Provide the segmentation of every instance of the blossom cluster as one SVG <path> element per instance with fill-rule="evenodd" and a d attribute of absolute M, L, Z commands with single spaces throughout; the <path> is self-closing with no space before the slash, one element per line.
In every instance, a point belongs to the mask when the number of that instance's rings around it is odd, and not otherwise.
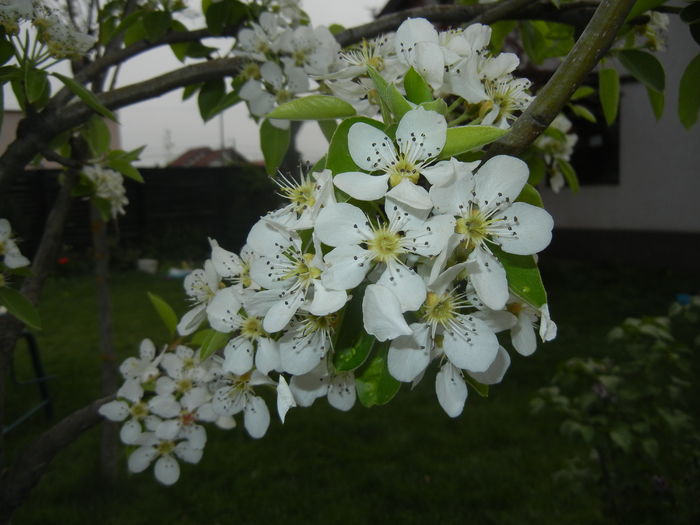
<path fill-rule="evenodd" d="M 124 207 L 128 204 L 124 182 L 122 174 L 114 170 L 98 165 L 88 165 L 83 168 L 81 173 L 88 179 L 93 186 L 93 196 L 99 199 L 103 199 L 109 203 L 109 207 L 112 218 L 116 218 L 117 215 L 125 213 Z"/>
<path fill-rule="evenodd" d="M 15 269 L 24 267 L 29 265 L 29 260 L 23 255 L 21 253 L 13 237 L 11 225 L 8 220 L 4 218 L 0 218 L 0 254 L 3 258 L 3 262 L 4 266 L 10 269 Z"/>
<path fill-rule="evenodd" d="M 182 341 L 189 336 L 200 352 L 178 344 L 157 354 L 151 342 L 142 343 L 141 359 L 129 358 L 121 368 L 125 381 L 116 400 L 100 410 L 107 418 L 123 422 L 122 441 L 136 447 L 129 460 L 129 469 L 139 473 L 155 460 L 155 475 L 162 483 L 174 483 L 180 473 L 176 458 L 193 463 L 200 460 L 206 437 L 202 421 L 232 429 L 235 415 L 241 414 L 250 437 L 263 437 L 271 417 L 259 390 L 265 386 L 277 388 L 277 408 L 282 421 L 291 406 L 309 406 L 323 396 L 338 410 L 350 410 L 358 397 L 355 375 L 362 363 L 350 368 L 337 365 L 342 331 L 354 334 L 354 340 L 370 340 L 363 362 L 374 352 L 385 352 L 388 373 L 395 381 L 416 384 L 426 375 L 430 363 L 436 363 L 435 390 L 439 404 L 451 418 L 460 415 L 467 398 L 467 384 L 488 385 L 500 382 L 511 362 L 496 333 L 509 331 L 513 349 L 525 356 L 536 350 L 537 324 L 541 340 L 550 340 L 557 334 L 546 303 L 536 306 L 511 293 L 502 253 L 526 256 L 542 251 L 551 240 L 552 218 L 544 209 L 517 200 L 528 178 L 527 164 L 517 158 L 497 155 L 482 165 L 453 158 L 436 161 L 446 142 L 447 123 L 441 114 L 418 107 L 403 114 L 393 137 L 363 121 L 350 126 L 346 145 L 357 170 L 333 174 L 328 168 L 301 174 L 301 179 L 279 178 L 279 192 L 289 204 L 262 217 L 252 228 L 239 255 L 211 242 L 211 258 L 185 278 L 184 287 L 192 305 L 176 326 Z M 354 322 L 348 313 L 355 307 L 361 312 Z M 221 350 L 209 350 L 218 336 Z"/>
<path fill-rule="evenodd" d="M 38 40 L 46 46 L 46 52 L 57 59 L 83 56 L 95 44 L 96 40 L 93 36 L 78 30 L 65 20 L 59 11 L 49 6 L 44 0 L 0 0 L 0 24 L 8 34 L 13 35 L 18 33 L 23 22 L 30 22 L 36 30 Z"/>
<path fill-rule="evenodd" d="M 295 25 L 294 21 L 279 14 L 264 12 L 257 23 L 240 31 L 233 53 L 250 61 L 241 74 L 244 81 L 240 94 L 254 116 L 263 117 L 277 105 L 315 89 L 323 93 L 330 93 L 352 105 L 360 115 L 375 116 L 379 110 L 379 99 L 368 70 L 373 70 L 387 82 L 403 90 L 402 80 L 411 67 L 429 83 L 434 96 L 445 98 L 461 124 L 466 122 L 507 128 L 517 112 L 527 108 L 532 98 L 528 92 L 529 80 L 512 75 L 520 62 L 516 54 L 503 52 L 493 57 L 487 48 L 492 34 L 489 26 L 474 23 L 467 28 L 438 32 L 428 20 L 420 18 L 405 20 L 396 32 L 369 41 L 365 40 L 350 49 L 342 50 L 329 30 L 322 26 Z M 278 127 L 287 126 L 286 121 L 272 121 Z"/>
<path fill-rule="evenodd" d="M 533 145 L 542 152 L 549 174 L 549 185 L 556 194 L 565 186 L 565 179 L 561 168 L 562 162 L 569 162 L 575 146 L 578 141 L 578 135 L 571 131 L 572 125 L 571 121 L 562 113 L 556 116 L 546 132 L 538 137 Z"/>

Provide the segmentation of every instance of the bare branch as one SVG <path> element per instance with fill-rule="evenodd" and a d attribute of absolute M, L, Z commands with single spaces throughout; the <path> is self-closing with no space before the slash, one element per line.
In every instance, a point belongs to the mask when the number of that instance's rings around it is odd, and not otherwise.
<path fill-rule="evenodd" d="M 7 523 L 15 510 L 19 507 L 26 495 L 40 480 L 55 455 L 85 432 L 104 419 L 98 413 L 98 409 L 104 404 L 112 400 L 115 396 L 108 396 L 97 400 L 69 415 L 44 433 L 36 440 L 24 449 L 11 466 L 0 474 L 0 523 Z"/>
<path fill-rule="evenodd" d="M 634 3 L 634 0 L 603 0 L 571 51 L 524 113 L 516 120 L 509 132 L 491 146 L 488 151 L 486 158 L 501 154 L 518 155 L 544 131 L 565 105 L 573 93 L 609 48 Z"/>

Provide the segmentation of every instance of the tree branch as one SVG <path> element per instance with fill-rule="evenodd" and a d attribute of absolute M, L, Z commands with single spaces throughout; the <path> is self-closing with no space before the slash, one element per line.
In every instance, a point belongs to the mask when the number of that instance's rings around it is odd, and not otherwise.
<path fill-rule="evenodd" d="M 635 1 L 633 0 L 603 0 L 571 51 L 523 114 L 515 121 L 509 132 L 496 142 L 492 144 L 484 160 L 499 154 L 518 155 L 542 133 L 559 113 L 573 93 L 613 43 L 615 37 Z"/>
<path fill-rule="evenodd" d="M 104 404 L 114 399 L 112 395 L 97 400 L 69 415 L 44 433 L 36 440 L 24 449 L 10 467 L 2 472 L 0 478 L 0 523 L 7 523 L 14 512 L 20 505 L 28 493 L 40 480 L 55 455 L 85 432 L 104 419 L 98 413 L 98 409 Z"/>

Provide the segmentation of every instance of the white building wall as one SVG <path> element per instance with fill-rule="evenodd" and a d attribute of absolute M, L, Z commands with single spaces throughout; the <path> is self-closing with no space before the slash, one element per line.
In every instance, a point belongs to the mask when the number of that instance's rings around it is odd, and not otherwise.
<path fill-rule="evenodd" d="M 555 195 L 548 188 L 542 191 L 546 207 L 554 217 L 556 226 L 560 228 L 700 232 L 700 121 L 688 131 L 681 125 L 677 115 L 678 86 L 685 67 L 700 49 L 690 36 L 687 26 L 676 20 L 671 26 L 668 36 L 668 51 L 657 55 L 666 69 L 666 103 L 662 119 L 657 123 L 649 104 L 645 88 L 637 83 L 624 85 L 620 111 L 620 186 L 584 186 L 575 194 L 567 190 Z"/>

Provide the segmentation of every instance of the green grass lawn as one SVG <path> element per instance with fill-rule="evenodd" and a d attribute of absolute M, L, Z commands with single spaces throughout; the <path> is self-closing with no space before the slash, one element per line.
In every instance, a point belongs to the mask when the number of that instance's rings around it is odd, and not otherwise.
<path fill-rule="evenodd" d="M 605 334 L 626 317 L 664 313 L 677 292 L 697 292 L 697 280 L 689 273 L 609 267 L 590 267 L 580 263 L 543 261 L 543 276 L 549 289 L 551 314 L 559 326 L 559 337 L 526 359 L 512 353 L 513 363 L 502 385 L 492 388 L 490 398 L 480 398 L 471 390 L 463 416 L 450 420 L 439 407 L 434 392 L 434 371 L 412 392 L 405 386 L 390 405 L 366 409 L 358 404 L 348 413 L 337 412 L 322 399 L 309 409 L 292 409 L 284 426 L 275 420 L 263 440 L 253 440 L 241 429 L 225 432 L 212 429 L 202 462 L 198 466 L 183 465 L 180 481 L 171 489 L 158 485 L 150 470 L 140 475 L 128 475 L 124 460 L 120 481 L 112 487 L 101 482 L 96 470 L 99 432 L 95 428 L 60 455 L 14 520 L 15 524 L 80 523 L 128 524 L 307 523 L 458 523 L 489 524 L 608 523 L 600 514 L 595 485 L 575 495 L 552 480 L 573 446 L 561 437 L 555 417 L 530 415 L 529 401 L 539 387 L 549 382 L 558 362 L 573 356 L 598 356 L 607 353 Z M 49 383 L 57 419 L 97 397 L 99 357 L 97 349 L 95 296 L 91 277 L 68 277 L 51 280 L 40 307 L 46 329 L 38 337 L 47 373 L 55 377 Z M 144 292 L 160 294 L 181 313 L 186 309 L 180 282 L 132 272 L 113 276 L 113 295 L 115 343 L 121 359 L 137 352 L 139 339 L 150 336 L 157 344 L 165 342 L 165 333 Z M 49 424 L 40 412 L 6 436 L 12 452 Z M 34 386 L 16 385 L 9 394 L 9 410 L 18 416 L 38 399 Z M 21 374 L 28 375 L 24 349 L 17 348 L 17 368 Z"/>

